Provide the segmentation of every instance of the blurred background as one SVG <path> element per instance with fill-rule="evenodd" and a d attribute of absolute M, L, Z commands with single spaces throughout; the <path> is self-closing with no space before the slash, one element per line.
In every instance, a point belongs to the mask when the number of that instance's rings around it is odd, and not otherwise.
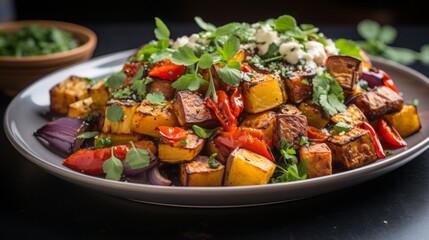
<path fill-rule="evenodd" d="M 429 20 L 424 1 L 410 0 L 405 1 L 393 0 L 379 0 L 371 1 L 367 0 L 351 1 L 330 0 L 282 1 L 269 0 L 251 1 L 227 0 L 205 1 L 193 1 L 189 0 L 175 1 L 135 1 L 119 0 L 101 1 L 79 0 L 0 0 L 0 21 L 30 19 L 44 19 L 68 21 L 82 24 L 106 22 L 139 22 L 152 21 L 156 15 L 167 22 L 191 22 L 197 14 L 207 21 L 217 25 L 232 21 L 243 21 L 252 22 L 285 14 L 289 14 L 295 17 L 299 23 L 328 24 L 336 24 L 355 25 L 361 20 L 367 18 L 375 20 L 383 24 L 402 25 L 400 24 L 429 25 Z"/>

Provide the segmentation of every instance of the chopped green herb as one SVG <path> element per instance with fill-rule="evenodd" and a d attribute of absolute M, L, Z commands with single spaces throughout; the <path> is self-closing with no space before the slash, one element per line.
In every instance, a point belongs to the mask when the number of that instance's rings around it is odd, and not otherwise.
<path fill-rule="evenodd" d="M 148 151 L 143 149 L 139 149 L 135 147 L 134 142 L 130 141 L 131 146 L 132 146 L 128 152 L 127 151 L 125 162 L 126 160 L 127 164 L 132 168 L 130 169 L 136 169 L 143 168 L 149 165 L 150 161 L 150 156 Z"/>
<path fill-rule="evenodd" d="M 341 121 L 336 124 L 335 125 L 333 129 L 338 133 L 345 132 L 345 133 L 351 130 L 352 128 L 351 126 Z"/>
<path fill-rule="evenodd" d="M 123 172 L 123 166 L 122 161 L 115 157 L 113 150 L 113 148 L 109 148 L 111 149 L 111 157 L 105 161 L 104 160 L 103 166 L 103 170 L 106 175 L 107 180 L 108 179 L 115 180 L 119 181 L 121 177 Z"/>
<path fill-rule="evenodd" d="M 107 107 L 107 112 L 106 117 L 109 121 L 114 122 L 118 122 L 122 119 L 124 115 L 124 111 L 122 109 L 120 105 L 116 104 L 112 104 Z"/>
<path fill-rule="evenodd" d="M 93 86 L 99 82 L 99 80 L 97 79 L 90 78 L 86 77 L 85 80 L 92 86 Z"/>
<path fill-rule="evenodd" d="M 344 101 L 344 97 L 342 88 L 336 80 L 328 73 L 324 73 L 324 74 L 316 76 L 312 81 L 313 87 L 313 101 L 321 105 L 325 112 L 331 116 L 337 114 L 338 112 L 342 112 L 346 110 L 346 107 L 343 102 Z"/>
<path fill-rule="evenodd" d="M 310 146 L 310 142 L 308 141 L 308 137 L 304 136 L 302 136 L 300 140 L 300 146 L 304 146 L 306 147 Z"/>
<path fill-rule="evenodd" d="M 359 80 L 358 83 L 357 83 L 360 88 L 364 90 L 368 90 L 369 86 L 368 87 L 368 82 L 364 80 Z"/>
<path fill-rule="evenodd" d="M 107 86 L 111 87 L 114 90 L 118 88 L 123 85 L 123 83 L 126 79 L 127 78 L 126 74 L 121 71 L 119 72 L 117 72 L 111 75 L 106 81 Z"/>
<path fill-rule="evenodd" d="M 158 40 L 169 40 L 170 34 L 170 32 L 168 28 L 162 20 L 157 17 L 155 19 L 155 23 L 157 28 L 154 31 L 155 35 Z"/>
<path fill-rule="evenodd" d="M 231 86 L 237 86 L 240 84 L 241 78 L 241 71 L 238 70 L 234 68 L 227 67 L 223 67 L 218 70 L 218 74 L 221 79 L 226 83 Z"/>
<path fill-rule="evenodd" d="M 99 139 L 96 143 L 94 147 L 96 148 L 94 149 L 100 149 L 113 146 L 113 142 L 111 137 L 103 137 Z"/>
<path fill-rule="evenodd" d="M 146 98 L 150 103 L 160 105 L 164 105 L 165 97 L 160 91 L 156 91 L 156 92 L 148 94 L 147 94 Z"/>
<path fill-rule="evenodd" d="M 177 51 L 173 52 L 173 53 L 171 57 L 171 61 L 176 64 L 188 66 L 192 65 L 199 61 L 199 58 L 195 56 L 193 49 L 185 45 L 177 49 Z"/>
<path fill-rule="evenodd" d="M 185 139 L 181 139 L 180 142 L 182 144 L 186 145 L 190 143 L 190 140 L 187 138 L 183 138 Z"/>
<path fill-rule="evenodd" d="M 77 136 L 77 138 L 82 139 L 89 139 L 93 138 L 99 134 L 99 132 L 97 131 L 93 131 L 89 132 L 85 132 Z"/>
<path fill-rule="evenodd" d="M 195 134 L 199 137 L 204 139 L 209 138 L 212 134 L 218 130 L 218 128 L 210 129 L 206 129 L 201 127 L 197 125 L 193 125 L 192 128 Z"/>
<path fill-rule="evenodd" d="M 216 160 L 217 153 L 214 153 L 210 155 L 208 162 L 210 168 L 215 169 L 219 167 L 220 166 L 220 162 L 219 164 Z"/>
<path fill-rule="evenodd" d="M 390 156 L 394 154 L 393 151 L 389 150 L 385 150 L 385 152 L 386 156 Z"/>

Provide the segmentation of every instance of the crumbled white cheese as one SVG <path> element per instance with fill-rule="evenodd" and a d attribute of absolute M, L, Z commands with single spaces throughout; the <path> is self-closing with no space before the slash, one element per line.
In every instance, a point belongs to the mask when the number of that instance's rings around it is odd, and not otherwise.
<path fill-rule="evenodd" d="M 258 55 L 262 55 L 261 56 L 266 54 L 269 48 L 269 47 L 272 43 L 279 44 L 280 40 L 276 31 L 275 31 L 268 25 L 263 25 L 256 31 L 255 36 L 255 40 L 257 44 L 258 50 Z"/>
<path fill-rule="evenodd" d="M 196 43 L 200 40 L 200 36 L 197 34 L 192 34 L 192 35 L 188 37 L 189 36 L 184 36 L 177 38 L 175 42 L 173 43 L 172 47 L 173 49 L 177 49 L 178 48 L 186 45 L 192 48 L 194 48 Z"/>
<path fill-rule="evenodd" d="M 336 48 L 335 43 L 330 39 L 328 39 L 326 40 L 327 44 L 325 47 L 326 52 L 328 55 L 329 56 L 333 55 L 337 55 L 339 54 L 339 50 Z"/>
<path fill-rule="evenodd" d="M 310 41 L 306 43 L 305 44 L 306 51 L 309 55 L 308 58 L 312 58 L 311 60 L 315 62 L 317 65 L 318 66 L 322 66 L 327 58 L 327 54 L 326 54 L 324 45 L 322 43 L 315 41 Z"/>
<path fill-rule="evenodd" d="M 296 42 L 285 42 L 287 43 L 282 43 L 279 48 L 280 55 L 281 54 L 284 58 L 285 60 L 291 64 L 296 64 L 298 63 L 300 59 L 302 59 L 305 52 L 302 50 L 302 46 L 300 43 Z"/>

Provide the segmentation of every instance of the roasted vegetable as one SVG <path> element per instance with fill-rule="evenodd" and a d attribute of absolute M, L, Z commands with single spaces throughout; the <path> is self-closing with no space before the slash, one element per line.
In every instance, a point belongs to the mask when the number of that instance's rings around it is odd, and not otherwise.
<path fill-rule="evenodd" d="M 100 80 L 95 84 L 88 89 L 88 95 L 92 98 L 93 102 L 93 108 L 96 109 L 104 111 L 105 106 L 109 99 L 109 93 L 110 95 L 109 89 L 105 86 L 105 82 L 104 80 Z"/>
<path fill-rule="evenodd" d="M 169 142 L 162 138 L 158 146 L 158 157 L 160 161 L 170 163 L 176 163 L 187 162 L 193 160 L 202 150 L 205 143 L 204 139 L 200 138 L 196 135 L 190 130 L 187 131 L 187 136 L 185 141 L 177 141 L 173 143 Z"/>
<path fill-rule="evenodd" d="M 297 104 L 303 101 L 303 100 L 310 99 L 312 96 L 312 89 L 311 82 L 312 78 L 316 75 L 314 71 L 309 73 L 305 72 L 295 72 L 291 74 L 285 80 L 286 90 L 287 88 L 287 93 L 289 98 L 293 103 Z"/>
<path fill-rule="evenodd" d="M 173 111 L 172 106 L 169 102 L 164 102 L 165 106 L 151 103 L 147 100 L 143 100 L 136 110 L 132 120 L 132 125 L 131 127 L 132 131 L 153 137 L 159 137 L 159 133 L 157 129 L 158 126 L 178 126 L 178 121 Z"/>
<path fill-rule="evenodd" d="M 364 129 L 354 128 L 342 135 L 338 134 L 334 134 L 327 143 L 332 152 L 333 165 L 345 169 L 353 169 L 367 164 L 373 162 L 377 159 L 377 155 L 375 151 L 375 147 L 372 141 L 371 137 L 370 132 Z"/>
<path fill-rule="evenodd" d="M 318 144 L 310 145 L 307 147 L 301 147 L 299 150 L 300 161 L 307 160 L 307 177 L 312 178 L 327 175 L 332 175 L 332 156 L 330 148 L 324 143 L 320 143 Z"/>
<path fill-rule="evenodd" d="M 293 145 L 296 150 L 300 147 L 301 136 L 307 136 L 307 118 L 303 115 L 279 114 L 277 114 L 276 119 L 276 130 L 273 138 L 274 144 L 279 150 L 283 140 L 286 140 L 286 142 Z"/>
<path fill-rule="evenodd" d="M 302 114 L 302 113 L 295 105 L 291 104 L 283 104 L 279 106 L 276 112 L 276 113 L 283 114 Z"/>
<path fill-rule="evenodd" d="M 183 186 L 223 186 L 223 179 L 225 170 L 225 166 L 221 164 L 221 163 L 214 159 L 211 166 L 209 162 L 209 157 L 205 156 L 199 155 L 193 161 L 180 164 L 180 181 Z"/>
<path fill-rule="evenodd" d="M 257 113 L 259 114 L 248 115 L 241 124 L 241 127 L 248 127 L 258 129 L 262 131 L 264 135 L 264 138 L 269 141 L 268 144 L 272 149 L 272 141 L 275 130 L 275 126 L 276 114 L 274 111 L 265 111 L 267 112 Z"/>
<path fill-rule="evenodd" d="M 226 186 L 237 186 L 250 185 L 267 184 L 270 180 L 274 172 L 276 165 L 271 161 L 264 157 L 249 150 L 241 148 L 236 148 L 230 155 L 227 161 L 225 173 L 224 184 Z"/>
<path fill-rule="evenodd" d="M 328 57 L 326 64 L 328 71 L 342 87 L 345 93 L 351 94 L 355 90 L 357 81 L 359 80 L 362 74 L 362 65 L 360 60 L 356 58 L 349 56 L 336 55 Z"/>
<path fill-rule="evenodd" d="M 138 105 L 135 101 L 129 100 L 122 100 L 124 101 L 116 100 L 109 100 L 107 104 L 105 115 L 106 116 L 102 130 L 103 132 L 107 133 L 124 134 L 128 134 L 132 133 L 132 128 L 131 128 L 133 116 Z M 111 121 L 109 116 L 113 114 L 109 113 L 113 106 L 119 106 L 123 114 L 119 121 Z"/>
<path fill-rule="evenodd" d="M 150 86 L 149 93 L 153 93 L 158 91 L 162 93 L 165 97 L 168 100 L 172 100 L 174 97 L 176 90 L 170 85 L 172 85 L 172 81 L 162 79 L 158 78 L 152 78 L 153 82 L 150 83 Z"/>
<path fill-rule="evenodd" d="M 317 104 L 310 100 L 308 101 L 303 102 L 299 105 L 299 109 L 304 116 L 306 116 L 308 123 L 309 126 L 312 126 L 319 129 L 323 128 L 327 125 L 329 121 L 329 117 L 323 110 L 321 106 Z"/>
<path fill-rule="evenodd" d="M 190 127 L 195 124 L 201 127 L 209 128 L 215 126 L 217 122 L 216 118 L 212 114 L 205 104 L 203 98 L 201 94 L 197 92 L 193 92 L 186 90 L 177 92 L 176 96 L 176 100 L 173 104 L 173 108 L 176 115 L 181 126 L 185 126 Z"/>
<path fill-rule="evenodd" d="M 331 117 L 331 120 L 335 123 L 343 122 L 349 125 L 353 126 L 357 126 L 360 122 L 367 121 L 366 117 L 363 113 L 356 105 L 352 104 L 348 106 L 346 111 L 342 112 L 339 113 Z"/>
<path fill-rule="evenodd" d="M 129 134 L 119 134 L 105 133 L 101 133 L 95 137 L 94 140 L 94 146 L 100 145 L 100 140 L 101 142 L 103 138 L 109 138 L 112 146 L 127 144 L 131 141 L 136 142 L 141 140 L 144 138 L 143 135 L 135 133 Z M 152 141 L 148 141 L 148 142 L 152 142 L 153 146 L 149 149 L 153 152 L 151 153 L 156 153 L 156 149 L 155 146 Z"/>
<path fill-rule="evenodd" d="M 205 151 L 208 156 L 211 156 L 212 154 L 216 154 L 216 159 L 223 164 L 226 164 L 226 161 L 228 157 L 231 152 L 231 150 L 227 147 L 222 144 L 216 142 L 216 137 L 217 139 L 218 135 L 214 136 L 214 137 L 207 140 Z"/>
<path fill-rule="evenodd" d="M 374 120 L 383 115 L 387 113 L 391 113 L 400 111 L 402 109 L 404 102 L 403 98 L 397 93 L 385 86 L 380 86 L 375 88 L 370 91 L 364 93 L 358 97 L 355 101 L 356 106 L 363 111 L 368 120 L 370 121 Z"/>
<path fill-rule="evenodd" d="M 95 108 L 94 106 L 93 99 L 90 97 L 83 99 L 70 104 L 68 108 L 67 115 L 69 117 L 84 118 L 91 112 L 96 109 Z"/>
<path fill-rule="evenodd" d="M 244 82 L 243 86 L 244 104 L 244 108 L 246 112 L 253 113 L 259 113 L 268 110 L 272 109 L 280 105 L 287 100 L 287 96 L 284 87 L 283 83 L 278 75 L 274 74 L 255 74 L 250 82 Z"/>
<path fill-rule="evenodd" d="M 89 82 L 84 78 L 79 77 L 75 76 L 70 76 L 70 77 L 59 83 L 50 89 L 50 107 L 51 111 L 62 114 L 67 114 L 68 108 L 70 104 L 75 102 L 86 98 L 89 96 L 88 92 L 88 88 L 90 88 Z"/>
<path fill-rule="evenodd" d="M 414 105 L 404 105 L 402 109 L 400 111 L 393 113 L 384 115 L 384 117 L 391 125 L 393 127 L 397 130 L 401 137 L 405 138 L 413 134 L 418 131 L 421 127 L 421 124 L 419 116 L 417 111 L 417 107 Z"/>

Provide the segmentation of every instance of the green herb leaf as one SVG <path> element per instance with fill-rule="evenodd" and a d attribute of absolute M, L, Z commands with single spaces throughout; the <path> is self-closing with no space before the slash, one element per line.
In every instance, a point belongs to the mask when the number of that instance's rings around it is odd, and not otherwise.
<path fill-rule="evenodd" d="M 192 128 L 195 134 L 199 137 L 205 139 L 210 137 L 214 132 L 218 130 L 218 128 L 210 129 L 203 128 L 197 125 L 193 125 Z"/>
<path fill-rule="evenodd" d="M 156 92 L 148 94 L 147 94 L 146 98 L 150 103 L 160 105 L 164 105 L 165 97 L 160 91 L 156 91 Z"/>
<path fill-rule="evenodd" d="M 338 112 L 342 112 L 346 110 L 346 107 L 343 102 L 344 100 L 343 90 L 337 81 L 328 73 L 324 73 L 324 74 L 316 76 L 312 81 L 313 87 L 313 101 L 321 105 L 325 112 L 331 116 L 337 114 Z"/>
<path fill-rule="evenodd" d="M 107 180 L 108 179 L 115 180 L 120 180 L 121 176 L 123 172 L 123 166 L 121 160 L 120 160 L 117 158 L 115 156 L 113 152 L 113 148 L 111 148 L 111 157 L 105 161 L 104 160 L 103 166 L 103 170 L 106 175 Z"/>
<path fill-rule="evenodd" d="M 199 68 L 203 69 L 207 69 L 211 67 L 212 66 L 214 61 L 211 55 L 206 53 L 204 54 L 200 57 L 199 64 Z"/>
<path fill-rule="evenodd" d="M 223 58 L 225 61 L 229 61 L 230 59 L 234 57 L 234 56 L 238 51 L 240 47 L 240 41 L 237 37 L 233 36 L 232 36 L 228 38 L 228 40 L 224 43 L 223 52 Z"/>
<path fill-rule="evenodd" d="M 156 63 L 171 57 L 171 55 L 173 54 L 166 50 L 161 50 L 163 51 L 156 52 L 150 55 L 149 60 L 152 63 Z"/>
<path fill-rule="evenodd" d="M 94 149 L 100 149 L 113 146 L 113 142 L 111 137 L 103 137 L 99 139 L 96 143 L 94 147 L 96 148 Z"/>
<path fill-rule="evenodd" d="M 310 146 L 310 142 L 308 141 L 308 137 L 304 136 L 302 136 L 300 140 L 300 146 L 304 146 L 306 147 Z"/>
<path fill-rule="evenodd" d="M 233 23 L 229 23 L 218 28 L 216 30 L 214 33 L 215 36 L 218 37 L 224 36 L 226 35 L 230 35 L 234 33 L 240 26 L 240 24 L 235 22 L 231 22 Z"/>
<path fill-rule="evenodd" d="M 218 70 L 218 74 L 221 79 L 226 83 L 231 86 L 239 86 L 241 79 L 241 71 L 240 71 L 236 69 L 227 67 L 223 67 Z"/>
<path fill-rule="evenodd" d="M 124 111 L 122 109 L 120 105 L 116 104 L 112 104 L 107 107 L 107 112 L 106 116 L 109 121 L 114 122 L 118 122 L 122 119 L 124 115 Z"/>
<path fill-rule="evenodd" d="M 123 88 L 125 89 L 122 89 L 115 91 L 111 93 L 111 98 L 114 99 L 120 100 L 123 99 L 130 99 L 132 96 L 133 92 L 128 88 Z M 140 81 L 142 80 L 137 80 L 134 82 Z"/>
<path fill-rule="evenodd" d="M 410 105 L 418 106 L 420 103 L 419 99 L 413 99 L 406 102 L 409 106 Z"/>
<path fill-rule="evenodd" d="M 378 40 L 386 44 L 390 44 L 393 43 L 397 36 L 397 32 L 396 29 L 391 26 L 387 25 L 381 27 L 378 37 Z"/>
<path fill-rule="evenodd" d="M 421 47 L 419 58 L 421 62 L 427 65 L 429 65 L 429 44 L 426 44 Z"/>
<path fill-rule="evenodd" d="M 414 63 L 417 59 L 419 55 L 418 53 L 413 50 L 404 48 L 392 47 L 386 46 L 385 51 L 384 49 L 383 57 L 387 58 L 396 62 L 407 65 Z"/>
<path fill-rule="evenodd" d="M 333 129 L 338 133 L 345 132 L 347 132 L 351 130 L 352 128 L 351 126 L 345 123 L 340 121 L 341 122 L 339 122 L 335 125 Z"/>
<path fill-rule="evenodd" d="M 77 136 L 77 138 L 82 139 L 89 139 L 93 138 L 99 134 L 99 132 L 97 131 L 93 131 L 89 132 L 85 132 Z"/>
<path fill-rule="evenodd" d="M 182 144 L 186 145 L 190 143 L 190 140 L 187 138 L 183 138 L 185 139 L 181 139 L 180 142 Z"/>
<path fill-rule="evenodd" d="M 170 36 L 170 32 L 168 28 L 162 20 L 157 17 L 155 17 L 155 23 L 157 27 L 154 31 L 155 35 L 158 40 L 162 40 L 166 39 L 168 40 Z"/>
<path fill-rule="evenodd" d="M 358 32 L 364 39 L 369 40 L 376 40 L 379 34 L 380 29 L 380 25 L 376 22 L 371 20 L 364 20 L 360 22 L 359 23 L 357 27 Z"/>
<path fill-rule="evenodd" d="M 196 74 L 186 74 L 184 75 L 183 75 L 178 79 L 174 82 L 173 81 L 172 87 L 178 90 L 185 90 L 187 89 L 193 91 L 197 90 L 202 86 L 207 86 L 208 84 L 209 83 L 205 80 L 196 76 L 194 75 Z"/>
<path fill-rule="evenodd" d="M 93 86 L 99 82 L 99 80 L 91 78 L 87 78 L 86 76 L 85 80 L 92 86 Z"/>
<path fill-rule="evenodd" d="M 132 168 L 130 169 L 136 169 L 143 168 L 149 165 L 150 161 L 150 156 L 148 151 L 143 149 L 139 149 L 135 147 L 134 142 L 130 141 L 132 148 L 127 152 L 125 162 L 126 160 L 127 164 Z"/>
<path fill-rule="evenodd" d="M 188 66 L 192 65 L 199 61 L 199 58 L 195 56 L 193 49 L 188 46 L 185 45 L 177 49 L 178 50 L 174 52 L 171 57 L 171 61 L 176 64 Z"/>
<path fill-rule="evenodd" d="M 220 165 L 220 163 L 216 161 L 216 159 L 217 153 L 214 153 L 210 155 L 208 162 L 210 168 L 215 169 L 219 167 Z"/>
<path fill-rule="evenodd" d="M 279 32 L 283 32 L 296 29 L 297 27 L 296 21 L 295 18 L 289 15 L 285 15 L 281 16 L 275 20 L 274 21 L 274 29 Z"/>
<path fill-rule="evenodd" d="M 127 78 L 126 74 L 121 71 L 119 72 L 117 72 L 111 75 L 106 81 L 107 86 L 108 86 L 114 90 L 118 88 L 123 85 L 123 83 L 126 79 Z"/>
<path fill-rule="evenodd" d="M 140 65 L 140 66 L 137 72 L 133 77 L 131 80 L 132 81 L 141 79 L 143 75 L 144 69 L 144 67 Z"/>
<path fill-rule="evenodd" d="M 362 57 L 360 53 L 360 47 L 354 42 L 350 40 L 346 40 L 346 39 L 341 38 L 335 41 L 335 47 L 339 50 L 341 54 L 352 56 L 362 60 Z"/>
<path fill-rule="evenodd" d="M 204 30 L 210 32 L 214 32 L 216 31 L 216 27 L 213 24 L 209 23 L 208 23 L 204 21 L 198 16 L 194 17 L 194 19 L 198 26 Z"/>

